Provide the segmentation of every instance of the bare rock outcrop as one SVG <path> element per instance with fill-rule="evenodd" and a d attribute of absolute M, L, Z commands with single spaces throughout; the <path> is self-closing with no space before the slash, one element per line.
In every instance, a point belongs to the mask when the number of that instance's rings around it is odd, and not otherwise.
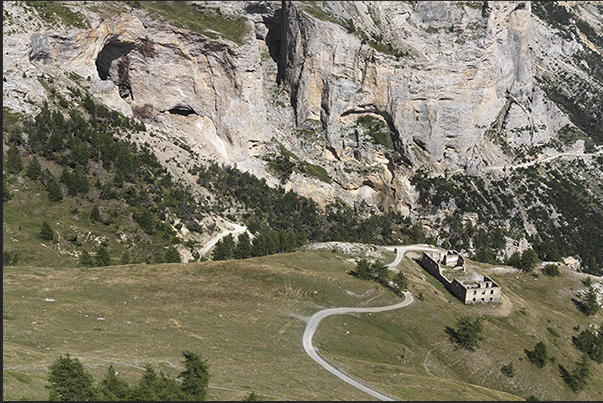
<path fill-rule="evenodd" d="M 380 53 L 342 27 L 314 19 L 303 13 L 293 3 L 285 2 L 282 49 L 283 53 L 282 66 L 284 78 L 290 90 L 298 124 L 310 119 L 318 119 L 325 125 L 330 146 L 341 154 L 343 146 L 339 140 L 341 131 L 346 129 L 345 116 L 356 114 L 376 114 L 384 118 L 390 126 L 396 150 L 417 166 L 414 144 L 424 150 L 433 162 L 448 160 L 466 168 L 475 158 L 472 151 L 486 141 L 485 132 L 499 117 L 509 140 L 521 143 L 547 142 L 551 135 L 547 130 L 535 125 L 534 105 L 541 103 L 541 94 L 535 94 L 533 83 L 533 64 L 528 47 L 531 23 L 530 4 L 525 2 L 498 2 L 488 5 L 468 6 L 451 2 L 419 2 L 413 5 L 401 2 L 363 2 L 364 10 L 359 3 L 351 19 L 355 26 L 370 32 L 379 29 L 385 36 L 383 40 L 406 50 L 403 56 L 396 57 Z M 350 13 L 343 5 L 333 5 L 332 10 Z"/>
<path fill-rule="evenodd" d="M 355 207 L 366 205 L 366 212 L 392 209 L 409 215 L 419 199 L 409 179 L 419 166 L 479 173 L 484 165 L 507 165 L 512 157 L 500 151 L 500 140 L 513 146 L 546 144 L 569 120 L 533 81 L 544 49 L 561 59 L 579 50 L 582 44 L 555 36 L 532 14 L 529 1 L 487 2 L 323 2 L 315 4 L 285 1 L 249 1 L 241 2 L 199 2 L 232 16 L 245 15 L 248 31 L 241 44 L 224 39 L 216 39 L 162 22 L 137 9 L 105 17 L 78 3 L 90 21 L 89 29 L 38 29 L 22 18 L 23 32 L 5 38 L 5 73 L 10 79 L 4 89 L 5 104 L 28 113 L 32 111 L 31 101 L 44 99 L 44 90 L 36 79 L 13 82 L 24 71 L 42 74 L 55 68 L 87 79 L 91 93 L 113 109 L 144 120 L 146 125 L 186 143 L 199 160 L 214 160 L 237 167 L 315 199 L 322 206 L 340 199 Z M 301 172 L 294 172 L 284 184 L 266 170 L 266 155 L 279 149 L 280 144 L 303 161 L 323 168 L 331 181 L 317 179 Z M 392 146 L 371 139 L 371 129 L 358 124 L 359 117 L 370 117 L 384 127 Z M 303 8 L 320 6 L 329 14 L 331 22 L 317 18 Z M 17 16 L 19 4 L 9 2 L 8 9 Z M 312 132 L 308 139 L 298 135 L 300 131 Z"/>

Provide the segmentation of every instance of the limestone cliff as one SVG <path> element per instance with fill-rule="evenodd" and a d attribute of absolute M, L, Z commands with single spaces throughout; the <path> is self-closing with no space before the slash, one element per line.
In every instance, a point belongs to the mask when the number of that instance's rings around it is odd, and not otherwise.
<path fill-rule="evenodd" d="M 340 199 L 363 212 L 394 209 L 408 216 L 417 205 L 417 194 L 408 180 L 419 167 L 439 171 L 461 169 L 477 175 L 487 165 L 507 165 L 517 157 L 513 151 L 524 146 L 540 146 L 544 153 L 562 126 L 573 126 L 565 114 L 552 102 L 534 79 L 561 59 L 572 74 L 585 76 L 568 58 L 588 45 L 599 51 L 596 44 L 580 38 L 562 38 L 532 13 L 530 1 L 487 2 L 280 2 L 270 1 L 214 2 L 197 2 L 202 12 L 212 12 L 228 18 L 245 17 L 246 32 L 239 42 L 177 26 L 169 18 L 121 3 L 117 11 L 73 1 L 65 5 L 85 16 L 89 28 L 68 27 L 60 24 L 37 26 L 24 16 L 37 13 L 30 6 L 6 1 L 4 10 L 13 17 L 4 28 L 4 74 L 9 80 L 3 93 L 4 104 L 18 111 L 28 112 L 47 95 L 35 77 L 44 74 L 59 76 L 75 74 L 94 96 L 114 109 L 145 121 L 157 138 L 185 143 L 197 156 L 192 160 L 181 160 L 182 168 L 171 167 L 183 176 L 190 167 L 206 159 L 231 164 L 317 200 L 321 206 Z M 267 162 L 282 153 L 302 163 L 284 181 L 268 168 Z M 584 14 L 600 33 L 602 17 L 590 5 L 566 2 Z M 582 77 L 594 87 L 594 93 L 601 92 L 601 81 Z M 165 154 L 162 160 L 169 165 L 173 155 Z M 29 78 L 19 78 L 24 70 Z"/>

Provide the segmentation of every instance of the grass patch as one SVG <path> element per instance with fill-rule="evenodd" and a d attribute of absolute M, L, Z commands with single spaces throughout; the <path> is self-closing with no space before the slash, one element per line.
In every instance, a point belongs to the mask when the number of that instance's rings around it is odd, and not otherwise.
<path fill-rule="evenodd" d="M 370 115 L 366 115 L 359 117 L 356 122 L 357 126 L 364 127 L 364 133 L 370 137 L 376 145 L 377 144 L 381 145 L 393 151 L 394 147 L 393 142 L 387 123 L 383 120 Z"/>
<path fill-rule="evenodd" d="M 4 314 L 15 318 L 4 323 L 4 368 L 20 367 L 19 372 L 32 378 L 28 390 L 30 400 L 47 399 L 44 376 L 51 361 L 65 352 L 79 358 L 96 379 L 102 377 L 110 361 L 131 382 L 138 379 L 142 370 L 135 368 L 150 364 L 176 376 L 181 369 L 180 354 L 186 348 L 205 355 L 211 365 L 210 400 L 242 400 L 250 390 L 270 400 L 364 400 L 368 396 L 323 370 L 304 353 L 300 342 L 306 323 L 291 314 L 307 317 L 321 309 L 345 306 L 378 306 L 396 303 L 402 299 L 373 282 L 361 280 L 347 274 L 358 257 L 328 250 L 310 250 L 243 260 L 181 264 L 137 265 L 92 268 L 86 273 L 68 269 L 4 267 Z M 562 384 L 553 364 L 539 370 L 522 358 L 524 348 L 530 348 L 553 327 L 561 336 L 549 351 L 564 366 L 580 357 L 570 341 L 575 325 L 586 329 L 591 322 L 572 305 L 570 289 L 582 288 L 579 274 L 552 278 L 500 272 L 482 265 L 479 270 L 497 280 L 510 304 L 463 305 L 408 257 L 400 266 L 408 278 L 413 294 L 423 293 L 426 297 L 403 309 L 375 314 L 334 315 L 322 321 L 313 341 L 322 356 L 340 369 L 397 399 L 430 400 L 517 400 L 532 393 L 542 400 L 575 400 L 575 394 Z M 459 316 L 468 315 L 489 317 L 484 328 L 485 339 L 474 353 L 453 349 L 443 328 L 454 323 Z M 5 378 L 4 401 L 23 397 L 23 382 L 11 376 Z M 596 400 L 603 387 L 592 381 L 580 397 Z M 516 376 L 511 385 L 499 368 L 513 360 Z M 601 366 L 593 366 L 593 380 L 603 376 Z M 44 298 L 55 298 L 56 302 L 45 302 Z"/>
<path fill-rule="evenodd" d="M 63 1 L 28 1 L 24 3 L 36 9 L 41 18 L 48 23 L 53 24 L 60 22 L 66 25 L 81 29 L 89 28 L 89 25 L 84 16 L 78 12 L 75 12 L 63 4 Z"/>
<path fill-rule="evenodd" d="M 302 169 L 304 173 L 309 176 L 314 177 L 326 183 L 331 183 L 331 179 L 327 172 L 324 168 L 320 166 L 307 163 L 303 163 Z"/>
<path fill-rule="evenodd" d="M 222 37 L 241 45 L 245 35 L 250 31 L 246 24 L 247 18 L 243 16 L 239 16 L 234 18 L 222 14 L 219 8 L 214 8 L 192 3 L 188 1 L 145 1 L 139 2 L 126 2 L 134 7 L 144 9 L 156 16 L 160 16 L 168 20 L 178 27 L 188 29 L 192 31 L 197 32 L 215 39 Z"/>
<path fill-rule="evenodd" d="M 32 377 L 28 375 L 21 373 L 13 371 L 5 370 L 2 371 L 5 376 L 8 375 L 13 377 L 19 381 L 26 384 L 30 384 L 32 380 Z"/>

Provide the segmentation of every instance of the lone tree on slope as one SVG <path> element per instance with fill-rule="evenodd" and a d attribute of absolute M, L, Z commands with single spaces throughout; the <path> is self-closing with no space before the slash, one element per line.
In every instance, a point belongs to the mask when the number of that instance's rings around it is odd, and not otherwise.
<path fill-rule="evenodd" d="M 450 335 L 450 340 L 462 348 L 472 351 L 479 347 L 479 342 L 483 340 L 484 336 L 482 335 L 483 327 L 483 317 L 473 318 L 470 316 L 464 316 L 457 320 L 457 325 L 456 329 L 448 327 L 445 328 L 445 332 Z"/>

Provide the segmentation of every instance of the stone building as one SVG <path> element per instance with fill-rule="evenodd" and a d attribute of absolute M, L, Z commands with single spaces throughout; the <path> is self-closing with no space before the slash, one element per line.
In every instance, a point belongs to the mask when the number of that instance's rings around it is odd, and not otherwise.
<path fill-rule="evenodd" d="M 421 261 L 421 264 L 425 270 L 442 283 L 449 292 L 466 304 L 481 302 L 500 302 L 501 288 L 489 276 L 484 276 L 482 281 L 477 281 L 470 284 L 464 284 L 456 278 L 450 280 L 444 275 L 441 264 L 455 268 L 462 267 L 464 272 L 464 258 L 459 254 L 453 251 L 448 251 L 442 256 L 431 256 L 424 251 Z"/>

